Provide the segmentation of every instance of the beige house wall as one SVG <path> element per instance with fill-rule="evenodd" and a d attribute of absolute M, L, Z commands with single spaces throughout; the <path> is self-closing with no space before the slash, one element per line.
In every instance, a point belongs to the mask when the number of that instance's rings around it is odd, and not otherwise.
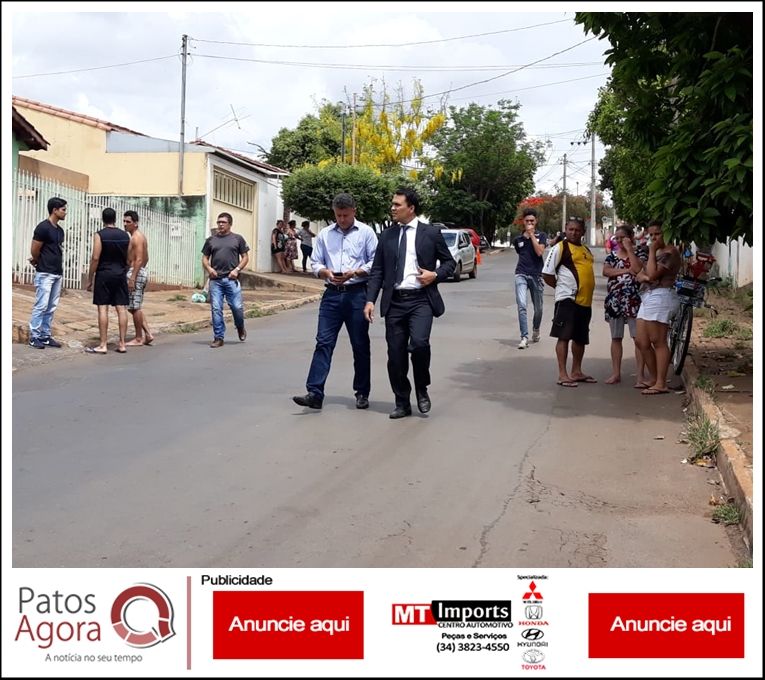
<path fill-rule="evenodd" d="M 63 168 L 37 159 L 24 156 L 20 154 L 19 159 L 19 169 L 25 172 L 62 184 L 84 191 L 89 191 L 89 179 L 88 175 Z"/>
<path fill-rule="evenodd" d="M 31 158 L 44 158 L 46 162 L 90 176 L 89 189 L 90 193 L 138 196 L 170 196 L 177 194 L 179 162 L 178 152 L 156 153 L 106 153 L 106 130 L 87 124 L 17 105 L 17 109 L 33 125 L 46 130 L 47 137 L 52 140 L 47 151 L 24 151 L 19 155 Z M 185 153 L 184 158 L 184 195 L 205 195 L 207 188 L 205 153 Z"/>

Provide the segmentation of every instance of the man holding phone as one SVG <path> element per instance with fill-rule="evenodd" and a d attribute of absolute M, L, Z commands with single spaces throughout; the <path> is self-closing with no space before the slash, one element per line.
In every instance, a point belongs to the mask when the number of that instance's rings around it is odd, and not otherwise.
<path fill-rule="evenodd" d="M 325 383 L 330 370 L 332 356 L 340 329 L 346 325 L 354 356 L 354 373 L 353 388 L 358 409 L 368 409 L 371 380 L 371 358 L 369 334 L 369 324 L 364 315 L 368 278 L 377 247 L 378 240 L 373 228 L 356 220 L 356 201 L 349 193 L 339 193 L 331 204 L 337 222 L 319 232 L 311 258 L 311 265 L 314 275 L 326 281 L 325 290 L 320 305 L 316 344 L 306 384 L 307 392 L 304 396 L 294 396 L 293 401 L 298 405 L 315 409 L 322 409 Z"/>

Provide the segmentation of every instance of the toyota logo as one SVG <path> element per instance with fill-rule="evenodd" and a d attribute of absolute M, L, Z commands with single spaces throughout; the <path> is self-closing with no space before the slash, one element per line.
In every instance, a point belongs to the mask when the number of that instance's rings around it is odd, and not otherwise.
<path fill-rule="evenodd" d="M 535 628 L 530 628 L 522 631 L 522 637 L 527 640 L 539 640 L 544 637 L 544 633 L 542 630 Z"/>

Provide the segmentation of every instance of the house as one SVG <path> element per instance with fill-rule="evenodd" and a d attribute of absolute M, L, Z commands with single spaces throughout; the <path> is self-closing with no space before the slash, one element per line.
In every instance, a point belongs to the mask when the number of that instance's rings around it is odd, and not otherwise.
<path fill-rule="evenodd" d="M 52 171 L 50 166 L 61 168 L 86 178 L 85 190 L 91 194 L 117 197 L 150 209 L 193 219 L 199 253 L 219 212 L 229 212 L 234 218 L 233 229 L 245 238 L 251 249 L 248 268 L 255 271 L 271 271 L 270 232 L 283 210 L 279 181 L 287 171 L 239 153 L 202 142 L 184 144 L 182 151 L 179 142 L 151 137 L 137 131 L 86 115 L 20 97 L 13 97 L 13 105 L 31 124 L 45 129 L 50 141 L 43 166 L 37 150 L 20 151 L 19 167 L 31 171 L 34 164 L 39 174 Z M 195 280 L 200 285 L 204 280 L 200 255 L 195 271 Z"/>
<path fill-rule="evenodd" d="M 38 151 L 48 149 L 48 143 L 45 139 L 31 123 L 12 106 L 12 127 L 13 149 L 13 171 L 17 170 L 18 164 L 19 152 L 31 150 Z"/>

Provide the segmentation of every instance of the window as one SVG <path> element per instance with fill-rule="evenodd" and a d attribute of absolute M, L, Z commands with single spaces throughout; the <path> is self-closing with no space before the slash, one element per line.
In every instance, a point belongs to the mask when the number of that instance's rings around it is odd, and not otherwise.
<path fill-rule="evenodd" d="M 254 189 L 253 185 L 222 172 L 215 171 L 213 178 L 213 199 L 250 211 L 253 209 L 253 199 Z"/>

